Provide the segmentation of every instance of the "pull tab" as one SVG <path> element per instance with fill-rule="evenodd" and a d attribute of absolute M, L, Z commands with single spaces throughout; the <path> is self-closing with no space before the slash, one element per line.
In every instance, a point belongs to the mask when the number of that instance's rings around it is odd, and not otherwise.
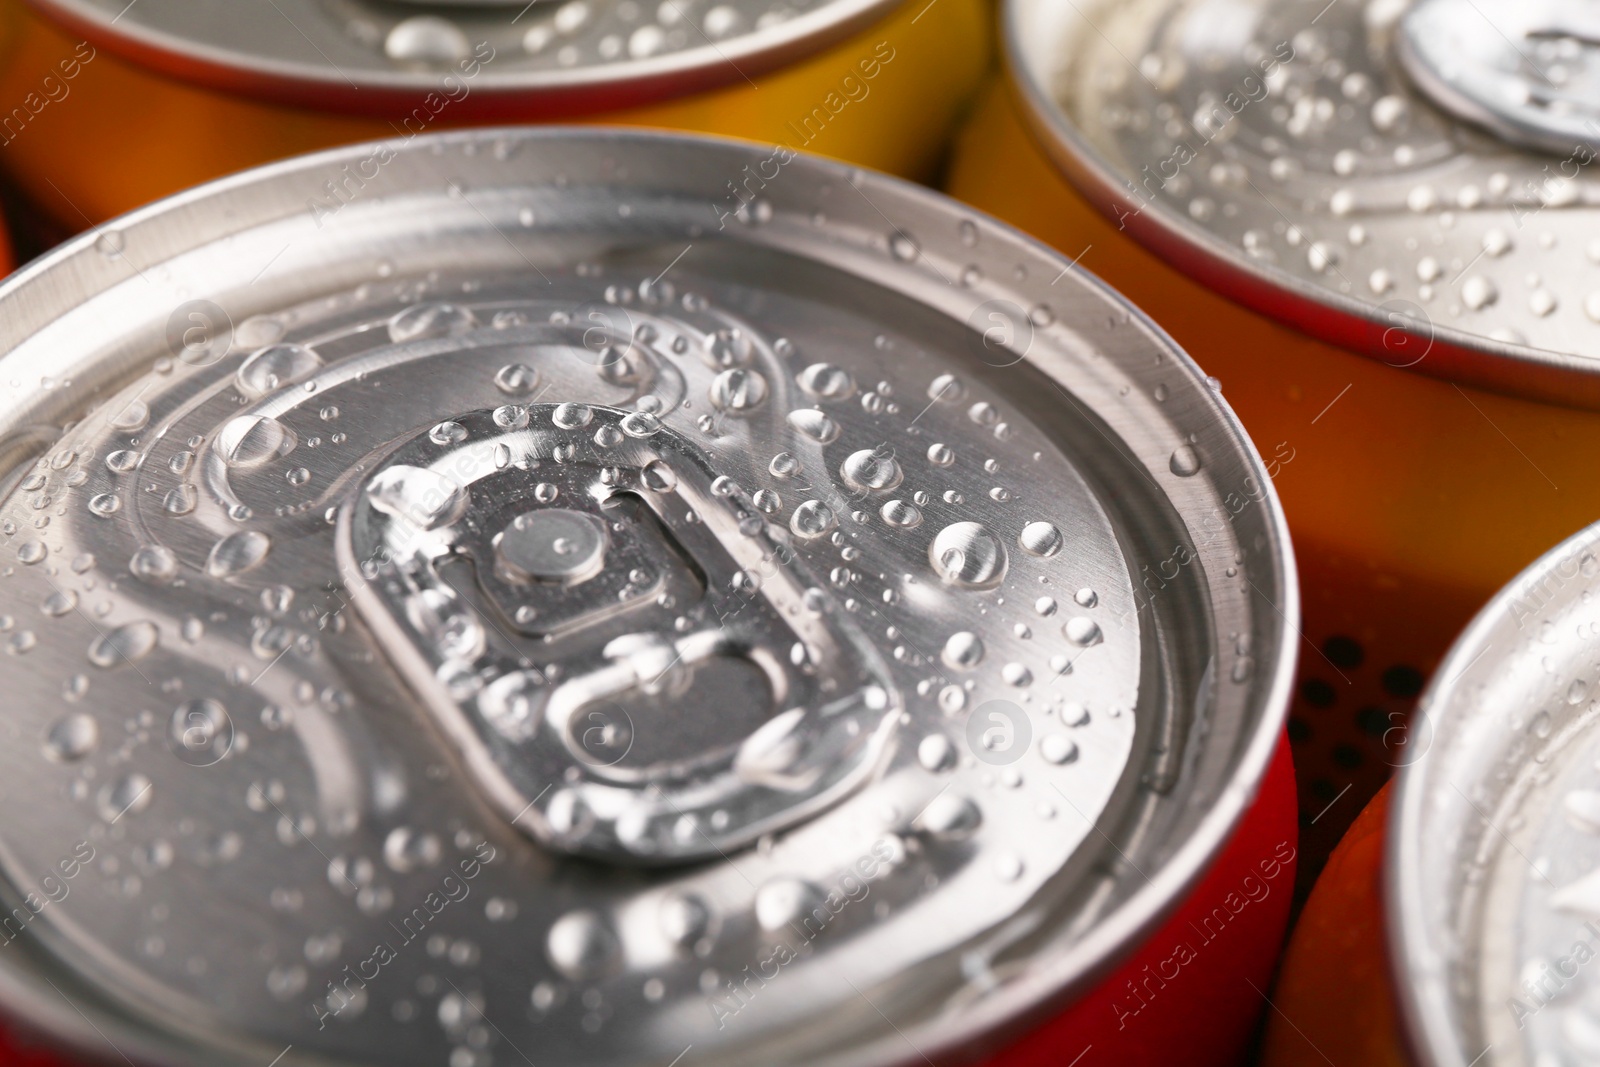
<path fill-rule="evenodd" d="M 644 412 L 566 404 L 472 412 L 409 440 L 388 457 L 339 515 L 338 562 L 355 607 L 453 744 L 486 797 L 515 824 L 552 848 L 615 860 L 670 863 L 717 855 L 804 819 L 859 787 L 880 766 L 901 715 L 900 701 L 877 649 L 847 618 L 826 612 L 829 602 L 782 530 L 771 526 L 697 446 Z"/>
<path fill-rule="evenodd" d="M 1460 118 L 1488 129 L 1504 141 L 1536 150 L 1570 155 L 1586 149 L 1590 161 L 1600 140 L 1600 64 L 1596 61 L 1600 38 L 1600 15 L 1589 0 L 1419 0 L 1402 16 L 1396 49 L 1406 73 L 1435 104 Z"/>

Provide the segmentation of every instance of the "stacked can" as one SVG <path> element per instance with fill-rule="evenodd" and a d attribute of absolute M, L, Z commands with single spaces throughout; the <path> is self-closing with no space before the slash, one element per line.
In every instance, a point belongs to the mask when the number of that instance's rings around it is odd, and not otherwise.
<path fill-rule="evenodd" d="M 1232 1064 L 1248 1039 L 1284 928 L 1296 858 L 1292 773 L 1283 736 L 1299 612 L 1286 528 L 1264 463 L 1195 364 L 1127 301 L 1026 238 L 925 189 L 781 150 L 672 135 L 526 128 L 433 135 L 304 157 L 194 191 L 75 239 L 0 285 L 0 432 L 6 442 L 0 682 L 10 694 L 1 794 L 1 998 L 11 1013 L 88 1053 L 171 1064 L 358 1064 L 626 1063 L 885 1065 L 956 1055 L 1002 1064 Z M 330 215 L 314 204 L 327 181 L 374 161 L 371 188 Z M 1139 582 L 1149 565 L 1182 560 L 1160 589 Z M 748 204 L 727 191 L 746 175 L 769 175 Z"/>
<path fill-rule="evenodd" d="M 1589 1063 L 1600 1055 L 1600 1006 L 1594 974 L 1600 943 L 1600 790 L 1596 789 L 1597 712 L 1594 640 L 1600 626 L 1594 593 L 1600 577 L 1600 527 L 1592 527 L 1549 552 L 1498 595 L 1456 643 L 1419 706 L 1412 760 L 1360 818 L 1309 900 L 1280 978 L 1264 1062 L 1272 1067 L 1326 1062 L 1451 1067 Z"/>
<path fill-rule="evenodd" d="M 462 3 L 364 0 L 194 0 L 40 0 L 31 11 L 15 1 L 0 6 L 0 162 L 30 198 L 72 232 L 203 181 L 300 152 L 383 137 L 408 140 L 426 131 L 497 122 L 598 121 L 719 133 L 812 151 L 912 177 L 927 177 L 990 61 L 992 12 L 986 0 L 660 0 Z M 354 196 L 370 174 L 337 177 L 325 197 Z"/>
<path fill-rule="evenodd" d="M 950 189 L 1045 238 L 1146 308 L 1222 385 L 1275 474 L 1297 542 L 1306 602 L 1306 644 L 1292 719 L 1310 856 L 1324 855 L 1406 748 L 1405 716 L 1433 665 L 1475 609 L 1545 548 L 1594 520 L 1600 500 L 1589 457 L 1600 444 L 1600 290 L 1594 272 L 1600 253 L 1592 138 L 1573 102 L 1588 53 L 1566 8 L 1447 0 L 1417 3 L 1197 0 L 1063 5 L 1013 0 L 1005 11 L 1010 85 L 994 89 L 961 140 Z"/>

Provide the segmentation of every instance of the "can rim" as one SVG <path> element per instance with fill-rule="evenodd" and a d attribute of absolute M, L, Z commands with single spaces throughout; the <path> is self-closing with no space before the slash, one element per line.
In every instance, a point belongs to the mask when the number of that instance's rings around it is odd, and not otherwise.
<path fill-rule="evenodd" d="M 653 57 L 562 69 L 532 71 L 516 77 L 485 81 L 455 103 L 462 115 L 495 121 L 559 119 L 641 106 L 737 84 L 807 58 L 890 15 L 908 0 L 832 0 L 824 7 L 737 38 Z M 41 16 L 126 60 L 159 73 L 252 99 L 313 109 L 332 115 L 351 114 L 380 117 L 415 106 L 439 88 L 440 73 L 365 71 L 351 79 L 338 69 L 258 57 L 118 20 L 86 0 L 23 0 Z"/>
<path fill-rule="evenodd" d="M 1272 676 L 1258 686 L 1252 704 L 1260 713 L 1242 733 L 1224 785 L 1187 837 L 1171 851 L 1164 864 L 1062 953 L 964 1011 L 958 1023 L 928 1026 L 917 1046 L 933 1052 L 976 1050 L 991 1054 L 1078 999 L 1129 958 L 1171 916 L 1214 865 L 1256 799 L 1284 734 L 1298 655 L 1301 609 L 1300 583 L 1286 515 L 1265 463 L 1238 417 L 1220 392 L 1205 386 L 1205 372 L 1169 333 L 1115 288 L 1079 264 L 1085 283 L 1127 314 L 1129 324 L 1168 346 L 1171 361 L 1205 390 L 1221 428 L 1239 449 L 1239 458 L 1259 483 L 1268 545 L 1257 553 L 1269 556 L 1280 596 L 1266 605 L 1279 618 Z M 0 306 L 48 273 L 94 252 L 98 233 L 112 227 L 124 228 L 203 203 L 218 196 L 295 173 L 358 159 L 385 141 L 373 141 L 300 155 L 214 180 L 141 207 L 66 241 L 0 281 Z M 747 141 L 716 135 L 632 128 L 574 125 L 557 127 L 501 126 L 420 135 L 424 147 L 513 136 L 531 143 L 585 139 L 752 150 Z M 1068 259 L 1056 249 L 994 216 L 911 181 L 805 152 L 794 156 L 844 182 L 857 173 L 911 204 L 943 212 L 953 206 L 1023 248 L 1064 267 Z M 213 1067 L 216 1061 L 165 1032 L 136 1021 L 120 1028 L 131 1044 L 160 1051 L 164 1062 Z M 46 999 L 10 965 L 0 960 L 0 1012 L 40 1026 L 30 1013 Z M 53 1010 L 43 1023 L 52 1035 L 91 1055 L 106 1037 L 86 1015 Z M 33 323 L 68 312 L 77 302 L 70 292 L 42 285 L 50 301 L 30 300 Z M 863 1067 L 898 1061 L 899 1052 L 885 1060 L 882 1046 L 874 1042 L 826 1062 L 837 1067 Z M 1047 362 L 1024 356 L 1041 374 L 1064 386 Z M 208 242 L 185 233 L 184 247 L 166 249 L 169 256 Z M 255 220 L 236 216 L 236 225 L 248 228 Z"/>
<path fill-rule="evenodd" d="M 1428 913 L 1423 864 L 1415 845 L 1426 832 L 1423 809 L 1430 785 L 1438 785 L 1421 769 L 1426 761 L 1421 757 L 1397 773 L 1386 824 L 1382 886 L 1389 968 L 1400 1011 L 1402 1036 L 1416 1061 L 1426 1067 L 1470 1067 L 1455 1038 L 1452 1002 L 1444 954 L 1429 936 L 1431 928 L 1423 919 Z M 1600 523 L 1585 528 L 1559 542 L 1504 585 L 1463 630 L 1439 665 L 1414 714 L 1426 715 L 1453 702 L 1460 680 L 1491 646 L 1495 626 L 1508 615 L 1519 591 L 1546 578 L 1581 548 L 1593 548 L 1600 539 Z M 1439 723 L 1433 722 L 1429 727 L 1437 737 Z"/>
<path fill-rule="evenodd" d="M 1386 357 L 1382 340 L 1393 330 L 1406 328 L 1399 314 L 1384 315 L 1380 307 L 1340 294 L 1285 273 L 1245 261 L 1217 236 L 1188 224 L 1182 215 L 1158 200 L 1145 203 L 1141 212 L 1116 214 L 1121 192 L 1114 166 L 1096 151 L 1054 101 L 1029 62 L 1022 12 L 1025 0 L 1008 0 L 1003 14 L 1002 41 L 1009 86 L 1023 113 L 1027 127 L 1053 164 L 1100 214 L 1127 231 L 1148 252 L 1237 304 L 1325 343 L 1333 344 L 1396 369 L 1474 386 L 1510 396 L 1588 410 L 1600 410 L 1600 365 L 1595 358 L 1504 342 L 1428 320 L 1425 338 L 1430 344 L 1423 358 L 1403 366 Z"/>

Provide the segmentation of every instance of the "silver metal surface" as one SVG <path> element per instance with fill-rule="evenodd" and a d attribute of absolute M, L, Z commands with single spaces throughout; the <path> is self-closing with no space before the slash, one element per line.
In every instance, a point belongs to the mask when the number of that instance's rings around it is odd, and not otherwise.
<path fill-rule="evenodd" d="M 50 17 L 112 51 L 216 87 L 326 110 L 393 115 L 420 106 L 423 126 L 447 106 L 453 116 L 505 116 L 512 107 L 518 119 L 548 118 L 612 110 L 739 83 L 812 54 L 887 14 L 900 0 L 535 0 L 516 3 L 442 0 L 157 0 L 28 0 Z"/>
<path fill-rule="evenodd" d="M 1071 4 L 1015 0 L 1007 7 L 1009 57 L 1031 121 L 1053 158 L 1111 219 L 1188 274 L 1263 313 L 1398 366 L 1567 404 L 1600 406 L 1600 188 L 1592 172 L 1600 141 L 1588 132 L 1547 142 L 1553 154 L 1528 152 L 1436 107 L 1394 58 L 1399 37 L 1428 59 L 1411 64 L 1447 71 L 1427 83 L 1441 98 L 1499 91 L 1478 74 L 1464 36 L 1512 48 L 1495 27 L 1520 27 L 1536 37 L 1519 56 L 1525 77 L 1568 78 L 1581 89 L 1591 47 L 1547 5 L 1427 0 L 1414 8 L 1389 0 L 1327 4 L 1325 0 L 1149 0 Z M 1503 123 L 1533 121 L 1507 110 Z"/>
<path fill-rule="evenodd" d="M 1593 1062 L 1600 1025 L 1600 691 L 1593 650 L 1600 627 L 1600 527 L 1591 527 L 1554 549 L 1507 586 L 1474 621 L 1440 667 L 1407 737 L 1413 760 L 1401 773 L 1391 805 L 1386 867 L 1388 927 L 1400 998 L 1418 1061 L 1428 1067 L 1542 1067 Z"/>
<path fill-rule="evenodd" d="M 1484 11 L 1471 0 L 1417 0 L 1401 19 L 1396 37 L 1396 52 L 1407 73 L 1437 104 L 1461 118 L 1485 127 L 1503 140 L 1541 152 L 1565 155 L 1581 144 L 1593 145 L 1600 136 L 1600 69 L 1593 51 L 1600 43 L 1600 14 L 1584 0 L 1546 0 L 1492 4 Z"/>
<path fill-rule="evenodd" d="M 0 762 L 0 896 L 21 898 L 82 845 L 94 857 L 0 954 L 0 1003 L 84 1047 L 173 1063 L 452 1063 L 669 1063 L 692 1044 L 696 1064 L 878 1064 L 992 1046 L 1085 990 L 1176 906 L 1247 808 L 1277 740 L 1289 686 L 1297 606 L 1284 524 L 1264 468 L 1219 395 L 1162 333 L 1102 285 L 1021 236 L 927 191 L 815 159 L 792 158 L 735 214 L 726 186 L 767 150 L 703 139 L 608 132 L 502 130 L 424 138 L 390 149 L 365 194 L 331 214 L 310 203 L 328 178 L 380 150 L 366 145 L 265 168 L 158 204 L 61 248 L 0 285 L 0 438 L 14 487 L 0 508 L 0 683 L 8 697 Z"/>

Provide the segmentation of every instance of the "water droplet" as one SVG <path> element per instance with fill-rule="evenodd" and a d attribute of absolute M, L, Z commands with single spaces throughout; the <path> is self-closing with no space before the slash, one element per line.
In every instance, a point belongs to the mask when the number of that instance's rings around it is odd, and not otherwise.
<path fill-rule="evenodd" d="M 44 560 L 48 553 L 48 549 L 42 542 L 31 540 L 22 544 L 17 551 L 17 557 L 20 562 L 27 565 L 34 565 Z"/>
<path fill-rule="evenodd" d="M 981 638 L 970 632 L 962 631 L 949 636 L 942 650 L 941 658 L 950 667 L 961 670 L 969 670 L 975 668 L 984 659 L 985 647 Z"/>
<path fill-rule="evenodd" d="M 807 500 L 797 506 L 790 520 L 790 529 L 796 536 L 808 539 L 813 539 L 824 535 L 834 528 L 837 520 L 834 511 L 826 504 L 817 500 Z"/>
<path fill-rule="evenodd" d="M 255 466 L 288 454 L 296 447 L 297 439 L 293 431 L 274 418 L 260 415 L 241 415 L 226 423 L 217 438 L 217 447 L 225 463 L 235 467 Z"/>
<path fill-rule="evenodd" d="M 435 444 L 443 446 L 458 444 L 468 439 L 469 433 L 465 426 L 456 421 L 444 421 L 433 426 L 430 430 L 428 435 L 430 440 Z"/>
<path fill-rule="evenodd" d="M 840 400 L 852 395 L 856 387 L 852 376 L 845 370 L 833 364 L 823 362 L 809 365 L 800 372 L 796 380 L 802 390 L 811 395 L 826 400 Z"/>
<path fill-rule="evenodd" d="M 48 595 L 41 604 L 41 611 L 48 617 L 61 617 L 73 611 L 78 606 L 78 598 L 76 593 L 69 590 L 58 590 Z"/>
<path fill-rule="evenodd" d="M 88 658 L 92 664 L 103 669 L 110 669 L 125 661 L 136 662 L 154 650 L 159 642 L 159 632 L 155 624 L 147 620 L 140 620 L 126 624 L 98 637 L 89 647 Z"/>
<path fill-rule="evenodd" d="M 523 363 L 513 363 L 501 367 L 496 373 L 493 380 L 495 386 L 500 392 L 514 396 L 525 396 L 530 394 L 537 388 L 540 378 L 538 371 L 530 365 Z M 585 408 L 584 405 L 568 404 L 561 407 Z"/>
<path fill-rule="evenodd" d="M 659 418 L 654 414 L 643 411 L 635 411 L 624 417 L 619 424 L 622 431 L 630 437 L 637 438 L 647 438 L 660 432 L 662 428 Z"/>
<path fill-rule="evenodd" d="M 258 350 L 245 360 L 236 374 L 236 386 L 249 398 L 259 398 L 284 387 L 300 382 L 314 374 L 323 365 L 320 357 L 312 350 L 297 344 L 274 344 Z"/>
<path fill-rule="evenodd" d="M 1032 672 L 1023 664 L 1012 662 L 1004 665 L 1002 669 L 1002 678 L 1007 684 L 1020 688 L 1030 686 L 1033 680 Z"/>
<path fill-rule="evenodd" d="M 391 29 L 385 39 L 384 51 L 389 58 L 398 62 L 437 64 L 453 63 L 467 58 L 471 50 L 470 42 L 464 32 L 451 20 L 431 15 L 419 15 L 402 20 Z M 425 305 L 424 307 L 447 307 L 450 305 Z"/>
<path fill-rule="evenodd" d="M 243 573 L 259 565 L 265 560 L 271 549 L 271 540 L 267 534 L 253 530 L 245 530 L 228 535 L 217 542 L 209 554 L 206 566 L 207 573 L 214 577 L 225 578 Z"/>
<path fill-rule="evenodd" d="M 1480 275 L 1475 275 L 1463 282 L 1461 289 L 1462 299 L 1466 306 L 1474 310 L 1479 310 L 1494 303 L 1498 297 L 1498 290 L 1492 282 Z"/>
<path fill-rule="evenodd" d="M 710 925 L 711 913 L 709 907 L 702 898 L 694 894 L 673 892 L 666 895 L 662 900 L 657 911 L 658 921 L 663 935 L 675 946 L 682 948 L 692 947 L 707 935 Z"/>
<path fill-rule="evenodd" d="M 194 511 L 198 503 L 198 490 L 193 484 L 185 483 L 170 490 L 163 498 L 163 507 L 168 513 L 176 515 L 185 515 Z"/>
<path fill-rule="evenodd" d="M 129 403 L 110 420 L 110 425 L 112 429 L 123 432 L 132 432 L 137 431 L 147 425 L 150 417 L 149 405 L 142 400 L 135 399 Z"/>
<path fill-rule="evenodd" d="M 916 240 L 903 231 L 896 230 L 891 236 L 889 242 L 890 251 L 895 259 L 904 262 L 908 262 L 916 258 L 920 250 Z"/>
<path fill-rule="evenodd" d="M 959 522 L 946 527 L 937 534 L 930 546 L 929 555 L 935 571 L 948 583 L 970 588 L 985 588 L 998 585 L 1006 571 L 1008 560 L 1003 544 L 987 527 L 975 522 Z"/>
<path fill-rule="evenodd" d="M 768 382 L 758 371 L 740 368 L 724 370 L 714 378 L 710 387 L 710 400 L 718 409 L 733 412 L 746 412 L 759 407 L 765 400 L 768 394 Z"/>
<path fill-rule="evenodd" d="M 755 916 L 761 928 L 769 932 L 781 931 L 808 915 L 822 898 L 818 890 L 807 882 L 795 878 L 781 877 L 764 883 L 757 889 L 755 897 Z"/>
<path fill-rule="evenodd" d="M 75 713 L 56 720 L 47 732 L 44 748 L 45 755 L 51 760 L 64 763 L 77 761 L 88 755 L 98 743 L 99 731 L 96 721 L 87 714 Z"/>
<path fill-rule="evenodd" d="M 147 809 L 153 799 L 153 784 L 147 776 L 139 773 L 132 773 L 122 778 L 115 783 L 102 788 L 98 798 L 98 806 L 101 816 L 109 822 L 114 822 L 127 814 L 136 814 Z"/>
<path fill-rule="evenodd" d="M 955 460 L 955 452 L 948 446 L 941 443 L 935 443 L 928 448 L 927 455 L 928 461 L 936 467 L 945 468 L 951 466 Z"/>
<path fill-rule="evenodd" d="M 841 431 L 838 423 L 819 409 L 797 409 L 788 413 L 787 420 L 790 426 L 812 440 L 822 444 L 828 444 L 837 439 Z"/>
<path fill-rule="evenodd" d="M 1068 639 L 1080 646 L 1087 647 L 1100 643 L 1102 639 L 1102 633 L 1098 624 L 1090 618 L 1079 616 L 1068 620 L 1064 627 L 1064 632 Z"/>
<path fill-rule="evenodd" d="M 914 528 L 922 523 L 923 517 L 921 510 L 907 501 L 896 499 L 885 503 L 880 512 L 882 518 L 889 525 L 904 529 Z"/>
<path fill-rule="evenodd" d="M 1040 753 L 1047 762 L 1054 764 L 1065 764 L 1076 760 L 1078 755 L 1078 747 L 1075 741 L 1061 734 L 1050 734 L 1041 739 L 1040 746 Z"/>
<path fill-rule="evenodd" d="M 678 475 L 666 464 L 658 459 L 645 465 L 640 472 L 640 482 L 643 487 L 654 492 L 666 493 L 674 490 L 678 483 Z"/>
<path fill-rule="evenodd" d="M 919 764 L 925 769 L 931 772 L 936 772 L 948 769 L 954 765 L 955 761 L 954 747 L 944 734 L 932 734 L 922 739 L 918 746 L 917 755 Z"/>
<path fill-rule="evenodd" d="M 845 483 L 855 489 L 865 491 L 884 491 L 898 486 L 902 480 L 902 471 L 891 455 L 883 455 L 871 450 L 860 450 L 847 457 L 841 465 L 840 474 Z"/>
<path fill-rule="evenodd" d="M 524 406 L 514 405 L 503 405 L 495 409 L 492 415 L 493 421 L 500 429 L 513 431 L 525 429 L 529 424 L 529 412 Z"/>
<path fill-rule="evenodd" d="M 1396 95 L 1385 95 L 1374 102 L 1370 111 L 1371 122 L 1375 128 L 1384 133 L 1394 132 L 1402 126 L 1409 114 L 1409 105 L 1403 97 Z"/>
<path fill-rule="evenodd" d="M 382 512 L 403 519 L 426 531 L 455 522 L 465 511 L 470 501 L 468 491 L 452 479 L 431 469 L 404 465 L 395 465 L 382 471 L 369 482 L 365 490 L 367 499 L 373 507 Z"/>
<path fill-rule="evenodd" d="M 436 835 L 418 831 L 408 827 L 399 827 L 390 831 L 385 840 L 383 850 L 385 861 L 390 868 L 401 873 L 434 866 L 439 862 L 443 854 L 442 844 Z"/>
<path fill-rule="evenodd" d="M 587 405 L 576 403 L 564 403 L 557 406 L 552 414 L 552 423 L 559 428 L 571 430 L 586 427 L 593 419 L 593 409 Z"/>
<path fill-rule="evenodd" d="M 476 318 L 469 309 L 446 303 L 426 303 L 407 308 L 393 316 L 388 323 L 388 334 L 393 342 L 400 343 L 425 339 L 462 336 L 477 326 Z"/>
<path fill-rule="evenodd" d="M 944 840 L 954 840 L 970 836 L 982 823 L 982 812 L 971 799 L 948 789 L 934 798 L 913 820 L 912 827 L 916 832 Z"/>
<path fill-rule="evenodd" d="M 1185 444 L 1174 450 L 1169 460 L 1169 468 L 1172 473 L 1180 477 L 1190 477 L 1199 472 L 1202 466 L 1199 454 L 1192 446 Z"/>
<path fill-rule="evenodd" d="M 137 452 L 129 450 L 116 450 L 106 455 L 106 467 L 114 473 L 125 473 L 134 469 L 139 465 L 140 457 Z"/>
<path fill-rule="evenodd" d="M 1042 557 L 1053 557 L 1063 545 L 1063 534 L 1052 522 L 1036 521 L 1027 524 L 1019 536 L 1019 545 L 1030 554 Z"/>
<path fill-rule="evenodd" d="M 552 924 L 546 939 L 546 950 L 551 963 L 564 975 L 573 981 L 586 981 L 602 976 L 612 969 L 620 959 L 620 945 L 598 911 L 578 910 L 563 915 Z"/>
<path fill-rule="evenodd" d="M 165 546 L 155 545 L 138 548 L 130 559 L 129 572 L 144 582 L 151 585 L 164 585 L 170 582 L 177 576 L 179 563 L 175 553 Z"/>

